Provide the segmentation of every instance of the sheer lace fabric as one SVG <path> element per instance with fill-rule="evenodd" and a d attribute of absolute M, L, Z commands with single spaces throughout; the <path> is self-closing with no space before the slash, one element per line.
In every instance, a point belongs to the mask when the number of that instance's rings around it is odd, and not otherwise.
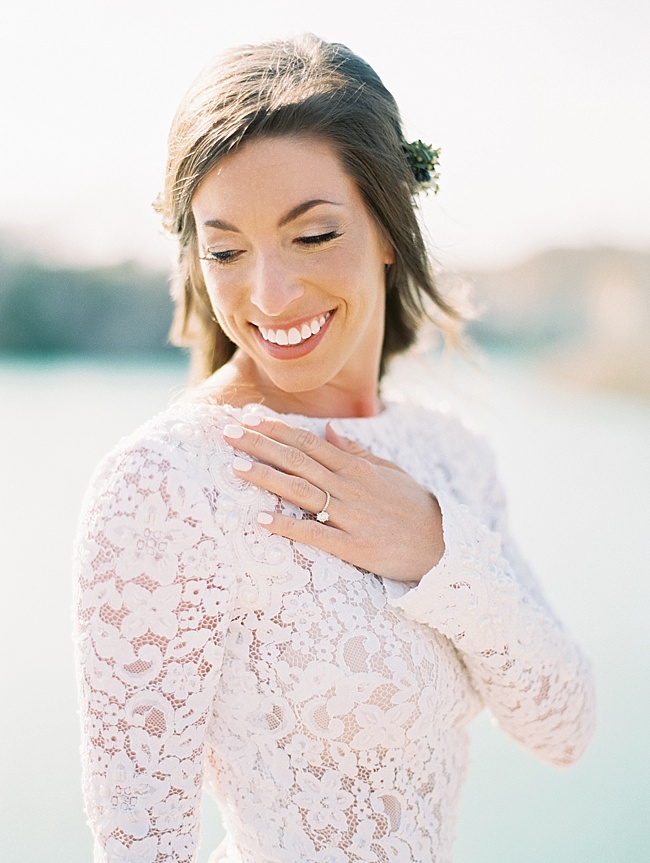
<path fill-rule="evenodd" d="M 402 467 L 435 494 L 441 503 L 447 552 L 416 587 L 382 579 L 313 548 L 270 535 L 257 524 L 258 511 L 270 508 L 308 518 L 300 509 L 235 477 L 230 468 L 233 451 L 222 439 L 223 426 L 240 418 L 242 410 L 188 401 L 161 415 L 120 444 L 96 472 L 87 496 L 76 549 L 76 636 L 83 731 L 84 795 L 95 842 L 95 863 L 187 863 L 196 859 L 202 785 L 217 799 L 229 837 L 211 859 L 236 863 L 449 862 L 458 799 L 467 764 L 466 723 L 487 704 L 505 730 L 538 756 L 561 765 L 573 762 L 589 740 L 593 722 L 593 693 L 588 665 L 550 612 L 506 532 L 504 505 L 488 448 L 449 416 L 394 404 L 376 418 L 335 420 L 334 429 Z M 326 420 L 291 416 L 285 420 L 323 434 Z"/>

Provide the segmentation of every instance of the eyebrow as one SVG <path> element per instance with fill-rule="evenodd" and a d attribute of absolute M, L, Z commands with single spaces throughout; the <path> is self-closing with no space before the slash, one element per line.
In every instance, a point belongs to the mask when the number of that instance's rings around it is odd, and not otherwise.
<path fill-rule="evenodd" d="M 335 206 L 343 206 L 340 203 L 323 199 L 313 199 L 304 202 L 294 207 L 283 216 L 281 218 L 278 223 L 278 227 L 283 227 L 300 216 L 317 206 L 325 204 Z M 205 227 L 217 228 L 224 231 L 240 233 L 239 229 L 231 223 L 220 219 L 209 219 L 203 223 Z"/>
<path fill-rule="evenodd" d="M 299 217 L 314 207 L 325 204 L 336 206 L 343 206 L 339 203 L 322 199 L 312 199 L 296 206 L 292 209 L 280 219 L 278 226 L 282 227 Z"/>

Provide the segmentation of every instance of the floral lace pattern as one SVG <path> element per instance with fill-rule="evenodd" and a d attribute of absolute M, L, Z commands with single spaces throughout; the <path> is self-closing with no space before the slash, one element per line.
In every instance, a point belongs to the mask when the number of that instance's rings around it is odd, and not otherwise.
<path fill-rule="evenodd" d="M 488 448 L 451 418 L 415 407 L 392 405 L 375 418 L 335 420 L 336 430 L 403 468 L 439 497 L 447 551 L 416 588 L 383 579 L 313 548 L 268 534 L 256 523 L 257 512 L 268 507 L 306 518 L 302 510 L 235 477 L 229 466 L 233 454 L 220 432 L 243 411 L 187 401 L 156 418 L 118 446 L 96 472 L 87 496 L 76 549 L 76 641 L 84 746 L 84 790 L 97 863 L 188 863 L 196 859 L 202 785 L 217 799 L 229 837 L 211 859 L 236 863 L 449 862 L 456 808 L 467 765 L 466 723 L 486 704 L 511 735 L 539 756 L 561 765 L 575 760 L 589 740 L 593 723 L 593 692 L 588 664 L 551 614 L 507 534 L 503 504 Z M 326 420 L 289 415 L 287 421 L 323 434 Z"/>

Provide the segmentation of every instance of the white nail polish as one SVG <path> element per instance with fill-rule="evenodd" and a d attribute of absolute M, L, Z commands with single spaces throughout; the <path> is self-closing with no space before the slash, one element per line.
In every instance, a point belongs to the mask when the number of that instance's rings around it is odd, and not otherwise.
<path fill-rule="evenodd" d="M 243 437 L 244 431 L 239 425 L 229 424 L 225 426 L 223 434 L 227 437 L 235 439 Z"/>
<path fill-rule="evenodd" d="M 273 523 L 273 516 L 268 513 L 264 512 L 260 512 L 257 517 L 258 524 L 267 525 Z"/>
<path fill-rule="evenodd" d="M 262 418 L 258 415 L 252 413 L 244 415 L 243 420 L 242 418 L 243 423 L 247 426 L 253 427 L 258 426 L 261 422 Z"/>
<path fill-rule="evenodd" d="M 252 462 L 245 458 L 238 456 L 234 456 L 232 463 L 232 467 L 237 470 L 241 472 L 246 472 L 250 470 L 252 466 Z"/>

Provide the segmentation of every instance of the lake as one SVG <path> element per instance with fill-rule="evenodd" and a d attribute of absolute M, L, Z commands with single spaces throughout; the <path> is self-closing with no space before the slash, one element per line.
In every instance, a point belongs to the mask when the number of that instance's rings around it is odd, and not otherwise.
<path fill-rule="evenodd" d="M 433 383 L 422 367 L 402 372 L 394 387 L 417 389 L 429 402 L 446 398 L 487 431 L 496 449 L 501 475 L 509 496 L 512 527 L 555 607 L 593 661 L 598 685 L 599 721 L 596 737 L 581 762 L 566 772 L 538 763 L 482 716 L 472 725 L 472 764 L 457 826 L 456 863 L 646 863 L 650 858 L 650 736 L 647 731 L 650 702 L 649 614 L 650 610 L 650 404 L 619 396 L 583 393 L 555 387 L 516 363 L 493 363 L 490 375 L 463 375 L 452 390 Z M 94 465 L 115 442 L 161 408 L 183 387 L 185 372 L 180 365 L 105 364 L 72 362 L 0 364 L 0 515 L 2 588 L 0 750 L 2 782 L 0 804 L 0 860 L 5 863 L 88 863 L 93 855 L 80 795 L 79 740 L 71 641 L 71 546 L 82 496 Z M 205 863 L 220 834 L 215 808 L 206 801 L 200 863 Z"/>

